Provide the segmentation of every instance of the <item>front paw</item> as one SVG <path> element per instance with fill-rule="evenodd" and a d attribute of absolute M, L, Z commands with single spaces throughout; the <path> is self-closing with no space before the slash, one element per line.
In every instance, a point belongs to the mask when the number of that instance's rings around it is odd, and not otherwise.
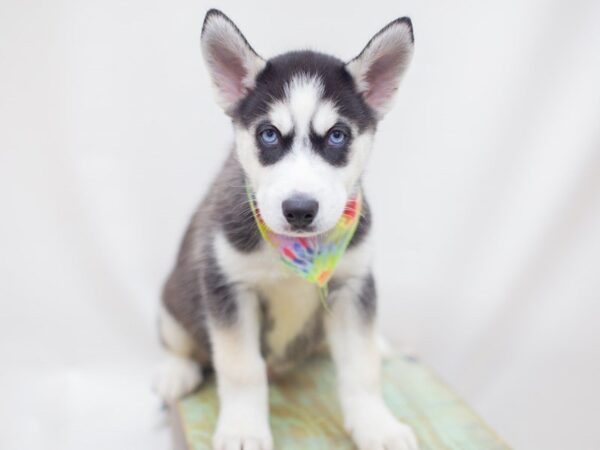
<path fill-rule="evenodd" d="M 371 405 L 360 411 L 356 411 L 350 416 L 352 417 L 347 424 L 348 430 L 351 434 L 353 439 L 359 450 L 418 450 L 418 443 L 415 435 L 410 427 L 398 421 L 384 405 Z"/>
<path fill-rule="evenodd" d="M 222 414 L 219 419 L 215 433 L 213 437 L 213 450 L 273 450 L 273 442 L 267 418 L 257 417 L 256 413 L 243 416 L 236 414 L 234 415 Z"/>

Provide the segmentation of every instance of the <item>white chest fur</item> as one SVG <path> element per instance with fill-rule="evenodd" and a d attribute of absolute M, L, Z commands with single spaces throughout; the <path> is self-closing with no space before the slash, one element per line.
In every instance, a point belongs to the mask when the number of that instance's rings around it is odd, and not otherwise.
<path fill-rule="evenodd" d="M 230 245 L 225 236 L 221 233 L 215 237 L 214 247 L 216 259 L 230 281 L 253 290 L 266 302 L 269 322 L 265 339 L 270 352 L 269 359 L 279 359 L 284 355 L 289 343 L 302 333 L 308 323 L 322 307 L 316 286 L 299 277 L 280 262 L 279 256 L 274 249 L 265 244 L 259 252 L 243 253 L 238 251 Z M 370 246 L 365 242 L 346 252 L 336 270 L 336 275 L 349 278 L 362 277 L 368 272 L 370 265 Z"/>
<path fill-rule="evenodd" d="M 310 320 L 314 318 L 318 308 L 322 308 L 319 299 L 316 286 L 294 275 L 294 277 L 273 283 L 262 284 L 259 288 L 260 296 L 266 301 L 269 320 L 270 322 L 267 328 L 266 340 L 269 350 L 269 359 L 273 360 L 285 358 L 287 345 L 303 332 Z"/>
<path fill-rule="evenodd" d="M 299 277 L 281 263 L 275 250 L 266 245 L 259 251 L 248 253 L 242 253 L 234 249 L 229 243 L 223 234 L 218 234 L 215 240 L 215 254 L 222 269 L 230 280 L 255 291 L 266 304 L 269 322 L 266 328 L 266 343 L 269 349 L 269 359 L 278 359 L 282 358 L 289 343 L 303 331 L 307 323 L 315 314 L 321 306 L 316 286 Z"/>

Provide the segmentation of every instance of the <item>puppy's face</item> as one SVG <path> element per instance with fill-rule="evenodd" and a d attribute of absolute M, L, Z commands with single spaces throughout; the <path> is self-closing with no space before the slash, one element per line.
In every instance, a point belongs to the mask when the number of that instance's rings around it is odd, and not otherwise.
<path fill-rule="evenodd" d="M 236 136 L 236 151 L 261 214 L 268 227 L 278 233 L 290 235 L 307 235 L 325 232 L 334 226 L 342 214 L 350 195 L 355 191 L 370 152 L 377 122 L 388 109 L 401 77 L 412 56 L 413 39 L 411 22 L 406 18 L 395 20 L 374 36 L 359 56 L 347 63 L 330 56 L 308 51 L 288 53 L 266 61 L 256 54 L 234 24 L 220 12 L 211 9 L 206 17 L 202 34 L 202 47 L 220 103 L 233 120 Z"/>

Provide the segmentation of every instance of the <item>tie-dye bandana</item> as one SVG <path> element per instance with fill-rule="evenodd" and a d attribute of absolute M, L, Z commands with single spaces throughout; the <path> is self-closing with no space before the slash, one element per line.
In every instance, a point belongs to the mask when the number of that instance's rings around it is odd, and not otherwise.
<path fill-rule="evenodd" d="M 279 234 L 270 230 L 262 218 L 251 192 L 248 188 L 248 198 L 259 230 L 264 240 L 273 246 L 279 254 L 280 260 L 297 274 L 308 281 L 317 285 L 322 296 L 327 297 L 327 284 L 333 274 L 336 267 L 348 246 L 356 230 L 360 218 L 362 203 L 362 195 L 360 189 L 349 199 L 342 215 L 334 227 L 326 233 L 308 237 L 296 237 Z"/>

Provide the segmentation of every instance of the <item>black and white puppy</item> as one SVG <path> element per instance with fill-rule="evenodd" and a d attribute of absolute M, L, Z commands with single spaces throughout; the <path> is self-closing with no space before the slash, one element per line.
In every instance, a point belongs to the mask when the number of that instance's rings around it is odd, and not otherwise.
<path fill-rule="evenodd" d="M 414 38 L 410 19 L 398 18 L 376 34 L 357 57 L 346 63 L 329 55 L 308 51 L 291 52 L 266 60 L 257 54 L 228 16 L 214 9 L 206 15 L 201 37 L 202 50 L 221 106 L 232 119 L 236 145 L 192 219 L 181 246 L 177 261 L 164 289 L 159 335 L 170 354 L 157 379 L 156 389 L 165 401 L 172 402 L 195 389 L 201 383 L 202 367 L 213 367 L 217 375 L 220 413 L 213 441 L 214 449 L 270 450 L 273 446 L 268 417 L 268 373 L 282 372 L 309 355 L 327 346 L 336 365 L 340 400 L 346 427 L 360 450 L 416 450 L 416 439 L 409 427 L 397 421 L 385 405 L 380 392 L 380 341 L 374 327 L 376 300 L 369 245 L 370 212 L 366 200 L 357 230 L 329 285 L 329 313 L 321 305 L 316 286 L 293 274 L 279 260 L 278 254 L 263 241 L 255 223 L 247 197 L 246 186 L 251 187 L 265 222 L 274 232 L 291 235 L 323 234 L 336 225 L 352 192 L 357 188 L 370 153 L 376 126 L 390 106 L 400 80 L 412 57 Z M 295 210 L 285 211 L 290 202 Z"/>

